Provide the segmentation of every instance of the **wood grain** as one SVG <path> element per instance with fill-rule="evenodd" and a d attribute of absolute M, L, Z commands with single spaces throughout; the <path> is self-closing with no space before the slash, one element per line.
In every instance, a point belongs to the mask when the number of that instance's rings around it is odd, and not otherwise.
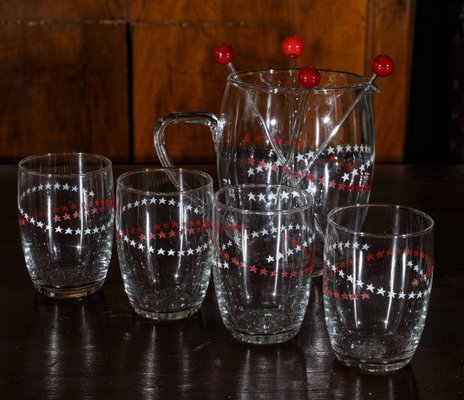
<path fill-rule="evenodd" d="M 370 60 L 378 54 L 389 54 L 395 61 L 395 72 L 387 79 L 377 79 L 376 83 L 381 91 L 381 95 L 374 95 L 374 106 L 376 141 L 376 157 L 378 161 L 399 162 L 403 161 L 407 126 L 410 81 L 412 61 L 412 54 L 415 14 L 415 0 L 368 0 L 368 29 L 366 35 L 366 74 L 370 73 Z"/>
<path fill-rule="evenodd" d="M 401 161 L 404 153 L 415 0 L 357 0 L 348 2 L 343 0 L 235 1 L 168 0 L 148 1 L 140 0 L 64 1 L 36 0 L 0 1 L 0 75 L 0 161 L 11 161 L 36 152 L 75 150 L 101 152 L 116 161 L 155 162 L 156 158 L 152 140 L 152 130 L 158 118 L 169 111 L 204 110 L 219 113 L 227 71 L 212 61 L 212 49 L 221 42 L 229 42 L 237 49 L 235 64 L 238 69 L 287 66 L 289 62 L 281 55 L 280 43 L 288 35 L 297 34 L 305 41 L 306 50 L 298 62 L 299 66 L 311 64 L 319 68 L 344 70 L 361 74 L 370 74 L 369 61 L 376 53 L 388 53 L 396 59 L 398 69 L 388 81 L 377 81 L 383 92 L 374 98 L 377 139 L 377 161 Z M 179 126 L 168 133 L 168 147 L 176 162 L 214 162 L 215 156 L 210 133 L 204 128 Z"/>
<path fill-rule="evenodd" d="M 219 113 L 227 73 L 225 68 L 213 63 L 212 52 L 215 46 L 222 42 L 229 42 L 236 50 L 235 66 L 240 69 L 286 66 L 289 61 L 281 54 L 280 43 L 288 34 L 298 34 L 305 42 L 306 50 L 299 60 L 299 65 L 313 64 L 321 68 L 339 69 L 362 73 L 364 69 L 366 4 L 362 1 L 353 2 L 314 0 L 309 8 L 307 1 L 295 0 L 287 2 L 273 1 L 210 1 L 206 7 L 201 1 L 186 1 L 149 3 L 135 0 L 133 6 L 134 118 L 135 155 L 136 161 L 153 161 L 155 153 L 152 142 L 152 130 L 157 119 L 169 111 L 206 110 Z M 206 128 L 178 127 L 169 128 L 167 141 L 170 153 L 176 162 L 215 161 L 210 135 Z M 339 13 L 341 7 L 345 12 Z"/>
<path fill-rule="evenodd" d="M 125 161 L 129 160 L 128 86 L 126 38 L 126 29 L 123 24 L 97 23 L 86 21 L 87 14 L 81 13 L 78 21 L 71 21 L 64 15 L 53 14 L 41 1 L 34 15 L 24 2 L 10 3 L 10 7 L 1 6 L 10 11 L 4 14 L 9 18 L 0 24 L 0 77 L 0 94 L 0 158 L 5 161 L 14 160 L 33 153 L 61 151 L 90 151 L 104 154 L 116 161 Z M 103 17 L 109 13 L 103 12 L 93 12 L 93 17 Z M 62 12 L 71 12 L 72 18 L 77 18 L 67 7 Z M 14 4 L 21 9 L 14 14 Z"/>

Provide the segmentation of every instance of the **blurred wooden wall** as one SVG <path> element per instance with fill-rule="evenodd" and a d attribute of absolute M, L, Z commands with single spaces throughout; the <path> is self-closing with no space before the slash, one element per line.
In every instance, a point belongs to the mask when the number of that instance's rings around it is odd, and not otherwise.
<path fill-rule="evenodd" d="M 52 151 L 92 151 L 107 155 L 116 162 L 156 162 L 151 131 L 157 119 L 167 112 L 177 110 L 208 110 L 218 113 L 227 73 L 225 68 L 213 63 L 212 50 L 218 43 L 227 42 L 236 48 L 235 64 L 239 68 L 277 67 L 289 65 L 280 50 L 280 43 L 287 35 L 296 34 L 305 41 L 305 51 L 298 64 L 370 74 L 370 59 L 378 53 L 388 53 L 396 60 L 396 71 L 391 78 L 376 81 L 383 92 L 374 99 L 377 142 L 377 160 L 398 162 L 403 160 L 414 23 L 414 0 L 234 0 L 105 0 L 1 0 L 0 8 L 0 162 L 15 161 L 28 154 Z M 213 145 L 207 128 L 184 127 L 169 132 L 168 145 L 174 160 L 188 162 L 214 161 Z"/>

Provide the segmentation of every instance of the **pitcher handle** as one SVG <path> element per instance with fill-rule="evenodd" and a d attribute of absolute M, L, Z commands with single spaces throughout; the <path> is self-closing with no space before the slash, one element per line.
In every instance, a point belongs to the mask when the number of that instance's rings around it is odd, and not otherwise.
<path fill-rule="evenodd" d="M 153 136 L 154 144 L 156 152 L 163 167 L 168 168 L 174 168 L 173 162 L 167 151 L 165 140 L 165 129 L 172 124 L 198 124 L 207 126 L 211 131 L 214 144 L 216 148 L 217 137 L 219 133 L 220 121 L 213 113 L 201 111 L 196 111 L 192 112 L 173 112 L 165 115 L 159 119 L 154 129 Z"/>

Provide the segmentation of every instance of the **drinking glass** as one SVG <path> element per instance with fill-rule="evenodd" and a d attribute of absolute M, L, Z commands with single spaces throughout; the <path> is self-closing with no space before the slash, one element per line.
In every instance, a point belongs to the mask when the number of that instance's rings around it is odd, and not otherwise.
<path fill-rule="evenodd" d="M 26 264 L 34 286 L 39 292 L 52 297 L 80 297 L 94 292 L 101 287 L 106 277 L 112 250 L 114 223 L 113 179 L 111 161 L 102 155 L 79 153 L 50 153 L 39 155 L 33 155 L 20 161 L 18 173 L 18 199 L 19 221 L 22 245 Z"/>
<path fill-rule="evenodd" d="M 283 342 L 295 336 L 301 327 L 309 299 L 313 264 L 313 241 L 314 237 L 313 218 L 313 203 L 311 198 L 304 190 L 278 185 L 248 184 L 227 187 L 218 191 L 215 197 L 213 247 L 215 254 L 215 265 L 213 269 L 214 282 L 221 316 L 226 327 L 236 339 L 250 343 L 262 344 Z"/>
<path fill-rule="evenodd" d="M 368 202 L 373 177 L 374 151 L 374 134 L 371 95 L 372 86 L 367 78 L 344 72 L 321 70 L 321 82 L 317 88 L 308 89 L 297 86 L 296 77 L 298 69 L 264 69 L 238 72 L 229 75 L 223 97 L 220 118 L 208 112 L 181 112 L 168 114 L 159 120 L 154 132 L 154 142 L 159 159 L 164 167 L 174 167 L 165 145 L 165 129 L 172 124 L 203 124 L 211 129 L 216 152 L 219 183 L 221 187 L 247 183 L 284 184 L 305 190 L 314 197 L 315 226 L 317 233 L 317 265 L 320 274 L 322 263 L 322 253 L 327 214 L 333 207 Z"/>
<path fill-rule="evenodd" d="M 211 176 L 199 171 L 182 169 L 145 169 L 125 173 L 118 178 L 116 200 L 116 235 L 119 260 L 124 286 L 130 302 L 136 313 L 155 320 L 170 320 L 186 318 L 199 310 L 207 290 L 212 262 L 212 254 L 210 240 L 213 194 L 213 185 Z"/>
<path fill-rule="evenodd" d="M 374 372 L 392 371 L 401 368 L 410 361 L 417 347 L 424 327 L 432 284 L 434 264 L 433 220 L 423 212 L 411 208 L 394 205 L 371 204 L 341 207 L 329 212 L 326 240 L 324 250 L 323 293 L 326 323 L 332 346 L 337 357 L 343 364 Z"/>

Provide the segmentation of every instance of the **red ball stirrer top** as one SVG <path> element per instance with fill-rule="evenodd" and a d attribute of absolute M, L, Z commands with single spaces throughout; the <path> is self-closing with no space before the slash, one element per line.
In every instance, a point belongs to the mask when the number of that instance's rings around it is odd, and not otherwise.
<path fill-rule="evenodd" d="M 392 74 L 394 70 L 395 66 L 393 59 L 387 55 L 379 55 L 372 59 L 371 64 L 372 71 L 373 71 L 375 75 L 382 77 L 386 77 Z"/>
<path fill-rule="evenodd" d="M 289 36 L 283 40 L 282 45 L 281 44 L 282 51 L 286 57 L 293 58 L 299 57 L 303 52 L 304 50 L 304 46 L 303 42 L 299 37 L 295 36 Z"/>
<path fill-rule="evenodd" d="M 214 49 L 214 60 L 218 63 L 223 65 L 227 65 L 228 64 L 233 60 L 234 56 L 234 50 L 231 45 L 225 44 L 221 44 Z"/>
<path fill-rule="evenodd" d="M 304 46 L 303 42 L 299 37 L 295 36 L 289 36 L 283 40 L 281 47 L 283 52 L 285 56 L 291 59 L 290 63 L 291 63 L 290 67 L 293 69 L 296 65 L 296 58 L 302 54 L 304 50 Z M 320 73 L 316 68 L 312 67 L 306 67 L 299 70 L 298 75 L 298 81 L 300 84 L 302 86 L 309 89 L 314 87 L 318 85 L 320 81 Z"/>

